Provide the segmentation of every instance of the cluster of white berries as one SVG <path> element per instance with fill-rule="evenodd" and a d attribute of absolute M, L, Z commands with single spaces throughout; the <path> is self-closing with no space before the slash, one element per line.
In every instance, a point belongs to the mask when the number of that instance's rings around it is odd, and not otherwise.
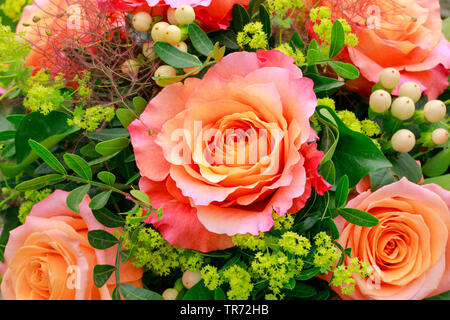
<path fill-rule="evenodd" d="M 182 5 L 177 8 L 168 8 L 167 17 L 168 22 L 161 21 L 153 24 L 153 18 L 148 12 L 139 12 L 135 14 L 132 20 L 132 24 L 134 29 L 139 32 L 151 32 L 152 41 L 144 42 L 142 52 L 147 59 L 154 60 L 157 56 L 153 48 L 154 43 L 158 41 L 169 43 L 181 51 L 188 52 L 188 45 L 182 40 L 186 38 L 186 28 L 183 27 L 195 21 L 196 15 L 194 9 L 188 5 Z M 126 61 L 122 67 L 122 72 L 130 76 L 137 74 L 139 70 L 138 62 L 131 59 Z M 164 65 L 155 70 L 155 77 L 167 77 L 176 76 L 176 69 L 168 65 Z"/>
<path fill-rule="evenodd" d="M 200 272 L 197 272 L 185 271 L 182 277 L 182 282 L 185 288 L 189 290 L 190 289 L 196 285 L 197 283 L 201 281 L 202 277 Z M 179 290 L 175 288 L 169 288 L 164 291 L 162 295 L 165 301 L 166 300 L 176 300 L 177 297 L 179 293 Z"/>
<path fill-rule="evenodd" d="M 374 91 L 370 97 L 369 105 L 372 110 L 377 113 L 384 113 L 390 108 L 391 114 L 396 118 L 403 121 L 412 118 L 416 110 L 415 104 L 419 101 L 422 95 L 422 91 L 420 87 L 417 83 L 410 81 L 402 84 L 399 89 L 398 97 L 393 100 L 391 95 L 388 91 L 381 89 Z M 394 134 L 391 140 L 392 147 L 396 151 L 404 153 L 410 152 L 414 147 L 416 143 L 416 138 L 414 133 L 406 129 L 401 129 Z M 431 123 L 437 123 L 444 119 L 446 112 L 446 106 L 441 100 L 432 100 L 425 104 L 423 112 L 424 119 Z M 401 76 L 398 70 L 394 68 L 387 68 L 382 71 L 380 75 L 380 83 L 385 89 L 392 90 L 396 88 L 400 82 Z M 434 144 L 441 145 L 447 142 L 449 136 L 448 131 L 442 128 L 438 128 L 432 132 L 432 140 Z"/>

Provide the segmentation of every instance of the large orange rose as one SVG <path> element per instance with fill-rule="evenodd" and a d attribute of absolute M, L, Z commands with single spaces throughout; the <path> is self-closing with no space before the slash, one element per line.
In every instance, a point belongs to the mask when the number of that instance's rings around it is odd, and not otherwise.
<path fill-rule="evenodd" d="M 163 207 L 163 216 L 158 222 L 156 218 L 150 220 L 160 231 L 166 240 L 175 246 L 205 251 L 224 249 L 233 246 L 230 236 L 249 233 L 256 235 L 270 230 L 274 223 L 272 215 L 274 209 L 280 216 L 290 212 L 294 213 L 303 207 L 313 187 L 322 195 L 330 186 L 316 172 L 324 153 L 316 150 L 316 144 L 310 144 L 315 135 L 310 126 L 309 119 L 314 113 L 317 102 L 311 80 L 303 77 L 300 69 L 294 65 L 293 59 L 276 50 L 261 51 L 257 53 L 241 52 L 228 55 L 219 63 L 212 67 L 202 79 L 191 78 L 163 89 L 150 103 L 142 115 L 128 127 L 138 167 L 142 176 L 139 188 L 148 194 L 154 207 Z"/>
<path fill-rule="evenodd" d="M 11 231 L 9 240 L 5 249 L 5 263 L 0 265 L 0 270 L 2 274 L 1 293 L 5 300 L 110 300 L 115 283 L 114 274 L 102 288 L 97 288 L 93 282 L 93 267 L 97 264 L 104 264 L 115 265 L 117 246 L 104 250 L 97 250 L 92 248 L 87 239 L 87 231 L 92 230 L 111 230 L 101 225 L 94 217 L 89 207 L 90 199 L 86 196 L 80 206 L 80 214 L 75 213 L 68 209 L 66 202 L 68 192 L 57 190 L 47 198 L 34 206 L 26 220 L 25 224 Z M 142 269 L 135 268 L 129 263 L 120 265 L 120 275 L 121 281 L 142 287 Z"/>
<path fill-rule="evenodd" d="M 360 69 L 361 75 L 360 79 L 349 81 L 347 84 L 350 89 L 369 95 L 371 87 L 379 81 L 379 75 L 384 68 L 391 67 L 398 69 L 402 76 L 401 84 L 408 81 L 414 81 L 418 83 L 429 97 L 430 101 L 437 98 L 448 86 L 447 74 L 450 67 L 450 43 L 443 37 L 439 0 L 381 0 L 369 1 L 343 0 L 335 1 L 323 0 L 320 5 L 330 6 L 335 18 L 344 18 L 351 23 L 359 39 L 358 47 L 350 48 L 342 54 L 341 58 L 352 63 Z M 307 1 L 314 5 L 317 1 Z"/>
<path fill-rule="evenodd" d="M 351 295 L 342 295 L 342 299 L 400 299 L 405 300 L 426 298 L 450 290 L 450 244 L 448 240 L 450 227 L 450 192 L 436 185 L 419 186 L 404 178 L 400 181 L 384 187 L 374 192 L 367 191 L 348 202 L 347 208 L 354 208 L 369 212 L 379 219 L 380 223 L 376 227 L 369 228 L 352 225 L 341 218 L 335 219 L 341 234 L 338 241 L 344 248 L 352 248 L 352 255 L 372 265 L 373 273 L 370 279 L 362 280 L 357 276 L 353 276 L 356 282 L 356 290 Z"/>

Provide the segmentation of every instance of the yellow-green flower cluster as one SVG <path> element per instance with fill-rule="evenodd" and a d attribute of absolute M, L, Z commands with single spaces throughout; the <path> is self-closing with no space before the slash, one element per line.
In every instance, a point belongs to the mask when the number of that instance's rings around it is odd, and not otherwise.
<path fill-rule="evenodd" d="M 321 7 L 313 8 L 310 12 L 310 19 L 313 24 L 313 29 L 316 34 L 321 41 L 327 45 L 329 50 L 329 45 L 331 41 L 331 36 L 333 23 L 330 8 L 323 6 Z M 344 19 L 337 19 L 341 22 L 345 35 L 344 44 L 350 47 L 354 47 L 358 45 L 358 39 L 356 35 L 352 33 L 352 29 L 348 22 Z"/>
<path fill-rule="evenodd" d="M 283 44 L 276 48 L 278 50 L 282 52 L 286 55 L 294 59 L 294 63 L 298 66 L 300 66 L 304 65 L 305 61 L 305 57 L 302 51 L 297 48 L 293 48 L 292 46 L 287 43 L 283 43 Z"/>
<path fill-rule="evenodd" d="M 209 265 L 207 265 L 201 270 L 202 278 L 204 281 L 205 285 L 209 290 L 213 291 L 217 289 L 218 287 L 222 285 L 223 281 L 216 267 Z"/>
<path fill-rule="evenodd" d="M 310 241 L 306 238 L 294 232 L 285 232 L 281 237 L 279 243 L 280 247 L 284 249 L 284 251 L 294 254 L 298 256 L 306 256 L 309 252 L 311 245 Z"/>
<path fill-rule="evenodd" d="M 115 116 L 115 112 L 114 107 L 107 107 L 99 105 L 97 106 L 88 108 L 84 110 L 80 105 L 75 108 L 73 119 L 69 119 L 68 122 L 69 125 L 75 125 L 79 127 L 88 131 L 93 131 L 99 128 L 101 124 L 105 121 L 107 122 L 112 120 Z"/>
<path fill-rule="evenodd" d="M 238 265 L 234 265 L 229 268 L 223 272 L 223 276 L 226 282 L 228 282 L 230 286 L 230 290 L 226 293 L 229 300 L 247 300 L 250 296 L 254 286 L 251 281 L 251 277 L 248 271 Z"/>
<path fill-rule="evenodd" d="M 250 234 L 244 234 L 242 235 L 240 234 L 233 236 L 232 240 L 235 245 L 239 247 L 244 249 L 248 249 L 252 251 L 264 250 L 268 248 L 268 244 L 266 241 L 264 233 L 259 234 L 261 235 L 255 236 L 254 236 Z"/>
<path fill-rule="evenodd" d="M 316 250 L 314 254 L 313 262 L 315 266 L 320 268 L 320 272 L 323 273 L 330 271 L 332 267 L 340 257 L 340 253 L 336 246 L 333 243 L 331 237 L 324 232 L 321 232 L 314 236 L 314 241 L 316 246 Z"/>
<path fill-rule="evenodd" d="M 369 137 L 371 137 L 373 142 L 381 149 L 378 139 L 373 138 L 381 134 L 381 129 L 377 123 L 371 120 L 366 119 L 361 121 L 359 121 L 354 113 L 348 110 L 343 110 L 336 113 L 342 121 L 352 130 L 363 134 Z"/>
<path fill-rule="evenodd" d="M 277 16 L 281 18 L 285 18 L 288 13 L 293 14 L 293 13 L 295 9 L 299 9 L 304 7 L 303 1 L 301 0 L 267 0 L 268 9 L 271 14 Z"/>
<path fill-rule="evenodd" d="M 142 228 L 138 230 L 137 240 L 133 242 L 130 237 L 129 234 L 135 231 L 138 225 L 127 224 L 129 233 L 121 233 L 124 240 L 124 248 L 129 249 L 135 247 L 135 253 L 131 261 L 132 264 L 137 267 L 144 267 L 161 276 L 165 276 L 176 270 L 198 272 L 204 264 L 204 259 L 202 255 L 196 252 L 172 246 L 165 240 L 159 232 L 151 228 Z M 129 215 L 126 220 L 129 222 L 131 218 L 136 218 L 136 215 Z"/>
<path fill-rule="evenodd" d="M 24 107 L 29 109 L 33 111 L 38 111 L 46 115 L 52 111 L 60 109 L 63 104 L 65 100 L 64 96 L 61 93 L 61 91 L 53 86 L 33 85 L 27 92 L 23 103 Z"/>
<path fill-rule="evenodd" d="M 294 224 L 294 219 L 293 215 L 289 214 L 288 213 L 282 216 L 281 216 L 277 213 L 274 211 L 272 215 L 274 222 L 273 230 L 291 230 Z"/>
<path fill-rule="evenodd" d="M 25 223 L 26 218 L 29 214 L 34 204 L 38 203 L 46 198 L 51 194 L 51 190 L 49 189 L 42 189 L 44 190 L 36 191 L 38 190 L 30 191 L 26 191 L 24 195 L 24 199 L 29 201 L 27 201 L 22 203 L 20 207 L 19 208 L 18 218 L 21 223 Z"/>
<path fill-rule="evenodd" d="M 14 21 L 19 21 L 19 20 L 21 16 L 23 7 L 26 5 L 32 4 L 34 0 L 5 0 L 3 4 L 1 6 L 0 4 L 0 8 L 4 13 L 5 15 Z"/>
<path fill-rule="evenodd" d="M 350 264 L 347 266 L 342 265 L 336 268 L 335 268 L 331 284 L 335 286 L 340 287 L 343 294 L 349 294 L 354 291 L 356 282 L 352 275 L 359 275 L 362 280 L 366 278 L 371 274 L 372 270 L 367 262 L 362 262 L 357 258 L 352 258 Z"/>
<path fill-rule="evenodd" d="M 267 48 L 268 44 L 267 36 L 263 29 L 263 24 L 260 22 L 251 22 L 244 26 L 243 31 L 238 33 L 237 39 L 237 43 L 242 47 L 248 45 L 252 49 L 263 49 Z"/>

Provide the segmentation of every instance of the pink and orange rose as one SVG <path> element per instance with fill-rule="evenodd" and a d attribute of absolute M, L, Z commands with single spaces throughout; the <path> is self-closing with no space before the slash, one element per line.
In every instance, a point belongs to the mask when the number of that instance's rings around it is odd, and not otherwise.
<path fill-rule="evenodd" d="M 154 207 L 163 207 L 163 218 L 157 222 L 156 217 L 149 220 L 172 245 L 206 252 L 232 247 L 231 235 L 250 233 L 254 235 L 270 230 L 274 224 L 273 211 L 280 215 L 296 212 L 303 207 L 313 187 L 322 195 L 331 186 L 316 172 L 324 153 L 317 150 L 309 120 L 314 113 L 317 102 L 311 80 L 303 77 L 300 69 L 294 65 L 293 60 L 276 50 L 253 53 L 245 52 L 230 54 L 209 70 L 202 80 L 192 78 L 165 88 L 150 103 L 142 115 L 128 127 L 134 149 L 137 165 L 141 174 L 140 188 L 149 195 Z"/>
<path fill-rule="evenodd" d="M 352 225 L 339 217 L 335 220 L 341 234 L 338 241 L 344 248 L 352 248 L 352 255 L 371 265 L 373 273 L 370 279 L 362 280 L 355 274 L 356 288 L 351 295 L 342 295 L 342 299 L 366 299 L 399 300 L 422 299 L 450 290 L 450 243 L 449 239 L 450 221 L 450 192 L 434 184 L 421 186 L 404 179 L 373 192 L 367 190 L 348 202 L 347 207 L 366 211 L 378 218 L 380 222 L 377 226 L 369 228 Z"/>
<path fill-rule="evenodd" d="M 371 87 L 378 82 L 380 73 L 384 68 L 393 67 L 399 70 L 402 76 L 401 84 L 408 81 L 414 81 L 419 84 L 431 100 L 437 98 L 449 85 L 447 77 L 450 66 L 450 43 L 443 37 L 439 0 L 393 0 L 360 1 L 348 0 L 333 1 L 323 0 L 320 5 L 329 6 L 336 18 L 344 18 L 351 23 L 359 39 L 358 47 L 350 48 L 342 54 L 341 59 L 350 62 L 361 70 L 361 78 L 347 82 L 348 88 L 364 94 L 370 94 Z M 312 5 L 317 1 L 308 1 Z"/>
<path fill-rule="evenodd" d="M 68 209 L 66 202 L 68 192 L 57 190 L 44 200 L 33 207 L 24 224 L 10 232 L 10 237 L 4 253 L 5 263 L 0 265 L 0 270 L 2 275 L 1 294 L 6 300 L 110 300 L 112 290 L 115 285 L 114 274 L 102 288 L 97 288 L 93 282 L 93 267 L 97 264 L 104 264 L 115 265 L 117 246 L 104 250 L 98 250 L 91 247 L 87 239 L 87 231 L 96 230 L 114 231 L 101 225 L 94 217 L 89 207 L 90 200 L 88 196 L 84 198 L 80 206 L 80 214 L 75 213 Z M 121 281 L 142 287 L 142 277 L 143 271 L 134 267 L 129 263 L 120 265 L 120 273 Z"/>

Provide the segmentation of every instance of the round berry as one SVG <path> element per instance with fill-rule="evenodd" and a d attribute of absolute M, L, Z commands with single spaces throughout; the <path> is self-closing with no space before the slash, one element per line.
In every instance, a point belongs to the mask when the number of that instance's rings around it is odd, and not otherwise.
<path fill-rule="evenodd" d="M 156 70 L 154 76 L 157 77 L 171 77 L 176 76 L 176 69 L 171 66 L 167 65 L 162 65 Z"/>
<path fill-rule="evenodd" d="M 128 59 L 130 60 L 125 61 L 123 65 L 121 67 L 121 71 L 125 74 L 131 77 L 137 76 L 137 75 L 139 71 L 139 65 L 137 61 L 132 59 Z"/>
<path fill-rule="evenodd" d="M 416 142 L 416 139 L 414 133 L 409 130 L 405 129 L 401 129 L 394 134 L 391 140 L 391 142 L 392 146 L 395 151 L 403 153 L 407 153 L 411 151 L 414 147 Z"/>
<path fill-rule="evenodd" d="M 426 120 L 433 123 L 441 121 L 445 116 L 446 114 L 446 107 L 444 103 L 442 101 L 438 100 L 432 100 L 425 104 L 424 109 L 424 115 Z"/>
<path fill-rule="evenodd" d="M 154 45 L 154 41 L 144 42 L 142 52 L 143 54 L 147 59 L 154 60 L 158 57 L 153 47 Z"/>
<path fill-rule="evenodd" d="M 174 8 L 169 7 L 168 11 L 167 12 L 167 18 L 170 24 L 174 25 L 178 25 L 179 24 L 177 20 L 176 21 L 175 13 L 176 9 Z"/>
<path fill-rule="evenodd" d="M 195 21 L 196 15 L 194 10 L 191 6 L 187 5 L 182 5 L 176 9 L 175 13 L 176 21 L 177 19 L 179 25 L 187 25 Z"/>
<path fill-rule="evenodd" d="M 381 72 L 380 77 L 380 81 L 382 86 L 387 89 L 394 89 L 400 82 L 401 78 L 400 74 L 398 70 L 394 68 L 386 68 Z"/>
<path fill-rule="evenodd" d="M 393 116 L 400 120 L 406 120 L 410 118 L 414 115 L 415 110 L 415 106 L 414 102 L 411 98 L 407 97 L 402 97 L 395 99 L 392 105 L 391 110 Z"/>
<path fill-rule="evenodd" d="M 153 27 L 151 32 L 151 36 L 154 41 L 164 41 L 166 29 L 170 26 L 167 22 L 157 22 Z"/>
<path fill-rule="evenodd" d="M 177 290 L 173 288 L 169 288 L 164 291 L 162 295 L 165 301 L 166 300 L 176 300 L 177 297 L 179 293 L 178 290 Z"/>
<path fill-rule="evenodd" d="M 153 20 L 150 14 L 149 14 L 145 12 L 139 12 L 134 15 L 132 22 L 134 29 L 139 32 L 148 32 L 150 29 Z"/>
<path fill-rule="evenodd" d="M 410 81 L 412 82 L 406 82 L 400 86 L 399 91 L 399 96 L 401 97 L 405 96 L 411 98 L 415 103 L 419 101 L 422 95 L 422 91 L 420 87 L 417 83 Z"/>
<path fill-rule="evenodd" d="M 182 37 L 182 33 L 180 28 L 174 25 L 171 25 L 165 30 L 164 35 L 164 41 L 170 44 L 175 45 L 181 41 Z"/>
<path fill-rule="evenodd" d="M 180 42 L 175 45 L 175 46 L 177 49 L 181 51 L 186 53 L 188 52 L 188 48 L 187 44 L 183 41 Z"/>
<path fill-rule="evenodd" d="M 197 272 L 185 271 L 182 278 L 183 284 L 186 288 L 186 289 L 190 289 L 194 286 L 199 282 L 201 281 L 202 277 L 200 272 Z"/>
<path fill-rule="evenodd" d="M 391 96 L 387 91 L 383 90 L 377 90 L 371 94 L 369 103 L 370 107 L 374 112 L 378 113 L 382 113 L 389 109 L 390 106 L 392 102 L 392 98 Z"/>
<path fill-rule="evenodd" d="M 448 140 L 449 136 L 449 134 L 447 130 L 442 128 L 438 128 L 432 132 L 432 140 L 434 144 L 439 145 L 445 144 Z"/>

